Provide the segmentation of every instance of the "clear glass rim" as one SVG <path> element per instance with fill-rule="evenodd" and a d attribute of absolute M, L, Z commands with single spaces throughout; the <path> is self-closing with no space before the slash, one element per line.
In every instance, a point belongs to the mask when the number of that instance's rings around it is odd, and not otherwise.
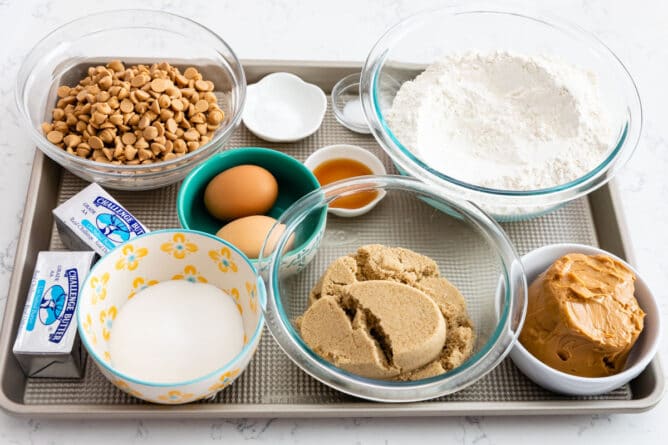
<path fill-rule="evenodd" d="M 338 181 L 306 195 L 286 210 L 276 224 L 285 224 L 285 230 L 272 254 L 268 257 L 267 291 L 268 295 L 265 316 L 270 331 L 284 352 L 300 367 L 315 378 L 343 392 L 370 400 L 394 402 L 422 400 L 457 391 L 471 384 L 493 369 L 507 354 L 513 346 L 524 319 L 526 307 L 526 283 L 522 266 L 512 244 L 498 224 L 475 204 L 465 201 L 456 202 L 442 194 L 440 189 L 411 178 L 390 175 L 386 176 L 369 176 Z M 416 381 L 400 382 L 365 378 L 340 369 L 320 357 L 304 343 L 294 329 L 281 302 L 279 280 L 282 252 L 290 236 L 307 216 L 320 208 L 326 208 L 328 203 L 340 196 L 370 189 L 397 190 L 415 193 L 430 199 L 434 199 L 458 212 L 468 224 L 475 227 L 498 252 L 502 270 L 501 279 L 505 286 L 502 311 L 495 328 L 488 341 L 462 365 L 441 375 Z"/>
<path fill-rule="evenodd" d="M 32 138 L 47 155 L 61 163 L 72 163 L 81 169 L 111 178 L 127 178 L 128 173 L 137 172 L 137 177 L 145 178 L 163 175 L 165 171 L 189 167 L 191 160 L 203 157 L 220 148 L 221 141 L 226 139 L 236 128 L 240 122 L 246 98 L 246 80 L 244 71 L 240 61 L 232 49 L 223 39 L 210 29 L 189 18 L 180 15 L 158 10 L 142 9 L 119 9 L 95 13 L 74 19 L 58 27 L 39 40 L 25 57 L 18 71 L 15 92 L 15 102 L 23 123 L 28 130 Z M 51 143 L 32 123 L 27 105 L 26 88 L 32 71 L 43 55 L 44 48 L 61 33 L 76 32 L 80 23 L 88 22 L 92 19 L 99 20 L 102 27 L 95 32 L 114 29 L 151 29 L 146 25 L 136 25 L 119 28 L 105 25 L 109 16 L 122 16 L 130 13 L 133 17 L 142 16 L 159 17 L 175 19 L 189 26 L 198 28 L 222 45 L 229 54 L 235 66 L 225 67 L 234 80 L 232 88 L 237 96 L 235 110 L 227 126 L 220 131 L 206 144 L 194 151 L 177 158 L 146 165 L 120 165 L 108 164 L 82 158 L 70 154 Z M 160 30 L 178 34 L 187 37 L 186 35 L 175 30 L 162 29 Z M 79 33 L 79 38 L 86 35 Z"/>
<path fill-rule="evenodd" d="M 343 91 L 349 88 L 356 88 L 358 92 L 357 95 L 361 102 L 361 72 L 355 72 L 340 79 L 332 88 L 331 93 L 332 110 L 337 120 L 343 125 L 352 131 L 353 131 L 363 134 L 370 134 L 371 131 L 365 119 L 365 124 L 361 125 L 346 118 L 343 112 L 343 108 L 338 105 L 337 100 Z"/>
<path fill-rule="evenodd" d="M 361 95 L 364 111 L 376 140 L 398 166 L 413 176 L 429 182 L 445 186 L 452 191 L 464 192 L 469 199 L 488 196 L 507 201 L 520 199 L 528 205 L 550 206 L 570 200 L 588 193 L 604 184 L 630 159 L 638 144 L 643 122 L 642 106 L 636 85 L 626 67 L 610 48 L 594 35 L 574 24 L 533 9 L 526 8 L 522 11 L 510 8 L 500 9 L 498 5 L 482 1 L 464 3 L 459 5 L 437 9 L 413 15 L 390 28 L 377 42 L 369 54 L 362 72 Z M 627 106 L 627 119 L 620 129 L 619 135 L 605 159 L 595 168 L 581 177 L 567 183 L 544 189 L 522 191 L 487 188 L 465 182 L 444 174 L 428 166 L 400 143 L 388 126 L 380 109 L 379 98 L 379 78 L 392 45 L 414 26 L 433 19 L 434 14 L 454 16 L 461 15 L 487 14 L 508 15 L 535 22 L 553 28 L 582 40 L 594 51 L 618 67 L 618 74 L 626 86 L 628 95 L 632 100 Z M 528 16 L 527 9 L 535 14 Z"/>

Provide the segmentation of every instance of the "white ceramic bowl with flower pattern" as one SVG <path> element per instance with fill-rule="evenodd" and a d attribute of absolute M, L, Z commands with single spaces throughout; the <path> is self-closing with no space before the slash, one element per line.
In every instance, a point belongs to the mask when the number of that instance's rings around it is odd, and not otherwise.
<path fill-rule="evenodd" d="M 262 308 L 266 300 L 264 284 L 248 258 L 227 242 L 206 233 L 181 229 L 170 229 L 150 233 L 134 239 L 116 248 L 97 262 L 84 282 L 77 311 L 78 329 L 83 344 L 104 376 L 117 387 L 129 394 L 147 401 L 164 404 L 182 404 L 209 397 L 229 385 L 242 374 L 256 351 L 264 324 Z M 109 351 L 109 340 L 113 331 L 113 322 L 121 307 L 139 291 L 162 281 L 180 279 L 208 283 L 224 290 L 235 299 L 242 316 L 244 331 L 244 348 L 231 362 L 220 364 L 220 368 L 202 377 L 186 382 L 165 384 L 143 381 L 124 374 L 113 368 Z M 221 339 L 212 339 L 212 347 Z"/>

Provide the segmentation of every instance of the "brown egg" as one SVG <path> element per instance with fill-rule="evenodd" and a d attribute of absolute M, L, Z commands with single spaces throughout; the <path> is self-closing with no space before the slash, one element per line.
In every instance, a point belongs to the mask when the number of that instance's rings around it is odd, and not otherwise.
<path fill-rule="evenodd" d="M 276 201 L 278 194 L 278 185 L 274 176 L 264 168 L 254 165 L 240 165 L 224 171 L 213 178 L 206 187 L 204 195 L 204 204 L 211 215 L 221 220 L 225 221 L 252 215 L 263 214 L 270 210 Z"/>
<path fill-rule="evenodd" d="M 274 218 L 262 215 L 254 215 L 237 219 L 225 225 L 217 232 L 217 236 L 229 242 L 238 248 L 247 256 L 252 259 L 258 258 L 265 238 L 276 221 Z M 280 224 L 272 234 L 267 245 L 267 250 L 266 254 L 273 252 L 280 237 L 285 232 L 285 225 Z M 286 248 L 291 249 L 294 237 L 291 237 L 287 244 Z"/>

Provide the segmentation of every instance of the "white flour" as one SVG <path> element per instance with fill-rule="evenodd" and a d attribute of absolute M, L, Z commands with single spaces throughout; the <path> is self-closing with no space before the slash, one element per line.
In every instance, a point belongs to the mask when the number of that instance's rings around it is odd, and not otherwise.
<path fill-rule="evenodd" d="M 401 86 L 386 117 L 391 130 L 405 146 L 431 167 L 457 179 L 477 185 L 504 190 L 530 190 L 551 187 L 574 180 L 596 167 L 604 158 L 614 138 L 609 116 L 601 100 L 594 75 L 577 67 L 545 58 L 532 58 L 504 52 L 489 53 L 469 53 L 445 57 L 429 67 L 412 81 L 406 82 Z"/>

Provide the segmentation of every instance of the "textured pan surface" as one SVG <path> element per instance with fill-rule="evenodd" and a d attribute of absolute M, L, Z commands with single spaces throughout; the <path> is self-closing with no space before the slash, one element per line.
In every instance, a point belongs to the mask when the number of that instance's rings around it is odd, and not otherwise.
<path fill-rule="evenodd" d="M 342 405 L 342 413 L 361 401 L 333 390 L 306 375 L 284 355 L 269 333 L 265 332 L 256 355 L 246 372 L 235 384 L 218 394 L 215 399 L 199 402 L 203 404 L 225 403 L 225 412 L 233 413 L 235 408 L 258 404 L 275 405 L 277 413 L 287 404 L 309 405 L 320 409 L 324 403 L 334 410 L 337 404 Z M 445 401 L 470 402 L 536 402 L 592 400 L 621 401 L 633 399 L 629 385 L 603 396 L 583 398 L 571 398 L 555 395 L 529 382 L 507 358 L 501 365 L 480 381 L 468 388 L 455 394 L 423 403 L 427 405 Z M 520 255 L 542 245 L 559 242 L 571 242 L 598 245 L 592 212 L 588 200 L 584 198 L 571 203 L 550 215 L 530 221 L 504 224 Z M 69 381 L 60 380 L 28 379 L 23 402 L 27 405 L 76 404 L 127 405 L 142 405 L 142 402 L 125 394 L 106 381 L 89 358 L 84 379 Z M 384 162 L 389 172 L 397 172 L 371 136 L 359 135 L 349 131 L 336 122 L 329 109 L 321 129 L 313 136 L 293 144 L 272 144 L 257 139 L 243 127 L 239 128 L 229 143 L 228 147 L 259 146 L 278 149 L 302 160 L 319 147 L 336 143 L 347 143 L 362 146 L 376 153 Z M 178 227 L 175 204 L 178 187 L 174 185 L 160 190 L 141 192 L 110 192 L 150 229 Z M 84 182 L 66 172 L 62 176 L 59 202 L 66 200 L 85 186 Z M 51 249 L 63 249 L 62 244 L 54 227 L 51 240 Z M 396 224 L 398 219 L 383 214 L 380 206 L 374 218 Z M 330 228 L 339 223 L 344 230 L 345 220 L 327 222 Z M 407 414 L 410 409 L 395 405 L 397 409 Z"/>

